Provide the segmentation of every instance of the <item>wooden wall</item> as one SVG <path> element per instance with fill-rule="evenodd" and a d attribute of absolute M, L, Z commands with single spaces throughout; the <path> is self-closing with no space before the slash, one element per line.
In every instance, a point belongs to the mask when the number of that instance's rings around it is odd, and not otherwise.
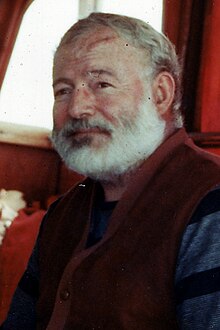
<path fill-rule="evenodd" d="M 0 123 L 0 189 L 23 191 L 25 199 L 30 205 L 34 202 L 39 201 L 42 207 L 46 207 L 46 202 L 48 198 L 52 198 L 65 192 L 73 185 L 83 177 L 69 170 L 68 170 L 61 160 L 57 153 L 52 149 L 49 139 L 49 131 L 25 126 Z"/>
<path fill-rule="evenodd" d="M 209 151 L 220 155 L 220 119 L 219 114 L 220 92 L 220 63 L 219 59 L 220 49 L 220 1 L 216 1 L 206 0 L 202 1 L 198 0 L 188 0 L 184 1 L 174 0 L 164 0 L 163 31 L 175 45 L 183 67 L 183 92 L 182 107 L 185 120 L 185 124 L 187 129 L 199 145 Z"/>

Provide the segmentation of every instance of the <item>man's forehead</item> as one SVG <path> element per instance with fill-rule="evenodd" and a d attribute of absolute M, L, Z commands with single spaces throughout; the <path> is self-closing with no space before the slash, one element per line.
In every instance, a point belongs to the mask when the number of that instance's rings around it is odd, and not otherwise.
<path fill-rule="evenodd" d="M 88 72 L 91 68 L 98 69 L 117 67 L 119 71 L 119 63 L 126 65 L 134 65 L 138 67 L 143 65 L 145 62 L 141 49 L 135 47 L 112 30 L 108 28 L 103 31 L 95 31 L 97 33 L 87 32 L 71 43 L 67 44 L 60 48 L 55 57 L 54 68 L 55 72 L 61 71 L 65 67 L 71 69 L 73 68 L 81 70 L 83 68 Z M 100 72 L 93 72 L 93 77 L 100 74 Z M 110 72 L 112 70 L 105 70 Z"/>
<path fill-rule="evenodd" d="M 72 41 L 65 45 L 61 46 L 56 55 L 55 59 L 57 58 L 59 59 L 65 56 L 65 57 L 72 56 L 79 59 L 87 53 L 97 50 L 103 50 L 105 53 L 105 49 L 109 49 L 111 46 L 111 50 L 117 51 L 124 50 L 128 53 L 128 47 L 131 52 L 131 48 L 134 52 L 136 47 L 133 46 L 126 40 L 121 36 L 119 36 L 116 32 L 111 29 L 107 27 L 102 27 L 102 29 L 98 28 L 91 31 L 87 31 L 77 36 Z"/>
<path fill-rule="evenodd" d="M 62 46 L 59 52 L 68 52 L 72 49 L 72 52 L 83 50 L 87 50 L 88 51 L 93 49 L 101 44 L 107 45 L 113 42 L 114 40 L 119 39 L 119 37 L 114 31 L 109 28 L 105 28 L 101 30 L 99 29 L 92 29 L 94 30 L 84 32 L 73 38 L 69 43 Z"/>
<path fill-rule="evenodd" d="M 64 64 L 66 66 L 64 67 L 79 66 L 86 64 L 93 69 L 93 65 L 96 69 L 98 67 L 102 69 L 103 65 L 107 66 L 108 63 L 111 64 L 112 60 L 110 53 L 116 52 L 118 54 L 120 47 L 117 43 L 115 37 L 110 38 L 105 38 L 93 40 L 86 45 L 85 42 L 82 46 L 80 45 L 66 45 L 61 49 L 58 52 L 55 57 L 54 67 L 58 67 L 62 68 Z M 102 70 L 98 70 L 97 74 L 103 74 Z M 97 72 L 91 72 L 95 75 Z"/>
<path fill-rule="evenodd" d="M 97 39 L 93 41 L 88 39 L 88 43 L 87 48 L 91 49 L 92 51 L 92 49 L 97 47 L 98 46 L 103 45 L 107 46 L 105 45 L 111 44 L 115 41 L 117 40 L 115 39 L 119 39 L 118 36 L 114 35 L 111 35 L 107 36 L 104 37 L 102 35 L 99 39 L 97 36 Z"/>

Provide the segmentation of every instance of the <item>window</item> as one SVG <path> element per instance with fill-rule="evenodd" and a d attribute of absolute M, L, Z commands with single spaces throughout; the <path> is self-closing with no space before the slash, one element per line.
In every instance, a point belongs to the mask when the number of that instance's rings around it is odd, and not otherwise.
<path fill-rule="evenodd" d="M 24 16 L 12 55 L 2 88 L 0 99 L 0 120 L 3 121 L 40 127 L 51 128 L 52 124 L 52 106 L 53 100 L 51 75 L 53 54 L 63 33 L 77 20 L 78 14 L 78 2 L 71 0 L 35 0 L 29 8 Z"/>
<path fill-rule="evenodd" d="M 116 13 L 132 16 L 145 20 L 155 27 L 156 29 L 161 30 L 162 13 L 162 4 L 163 0 L 154 0 L 150 1 L 140 0 L 133 1 L 133 0 L 96 0 L 91 1 L 87 0 L 35 0 L 29 8 L 24 16 L 2 88 L 0 99 L 0 121 L 47 128 L 52 129 L 52 109 L 53 103 L 52 80 L 52 62 L 54 53 L 61 37 L 64 33 L 79 17 L 83 17 L 83 11 L 87 15 L 91 11 L 98 11 Z"/>
<path fill-rule="evenodd" d="M 105 12 L 114 13 L 135 17 L 143 20 L 150 24 L 159 31 L 161 31 L 162 22 L 162 18 L 163 0 L 147 0 L 149 1 L 141 0 L 122 0 L 120 1 L 116 0 L 97 0 L 97 11 Z"/>

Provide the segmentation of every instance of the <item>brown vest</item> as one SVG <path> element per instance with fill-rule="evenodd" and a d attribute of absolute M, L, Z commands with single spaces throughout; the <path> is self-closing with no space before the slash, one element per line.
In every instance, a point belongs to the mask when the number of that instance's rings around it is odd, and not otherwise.
<path fill-rule="evenodd" d="M 136 174 L 135 185 L 130 185 L 111 216 L 110 224 L 102 240 L 94 246 L 88 249 L 84 248 L 88 233 L 90 214 L 97 185 L 89 179 L 78 185 L 63 198 L 49 216 L 44 226 L 41 237 L 40 254 L 40 269 L 41 273 L 40 296 L 38 304 L 38 329 L 107 329 L 111 330 L 178 329 L 175 314 L 174 282 L 175 264 L 183 231 L 198 203 L 206 193 L 220 183 L 220 159 L 205 152 L 194 146 L 182 128 L 160 146 L 156 152 L 147 160 Z"/>

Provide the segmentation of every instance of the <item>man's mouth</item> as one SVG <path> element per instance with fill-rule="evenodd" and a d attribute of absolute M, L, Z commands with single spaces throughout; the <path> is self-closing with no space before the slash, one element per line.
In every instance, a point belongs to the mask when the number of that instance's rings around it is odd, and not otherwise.
<path fill-rule="evenodd" d="M 89 128 L 85 129 L 80 129 L 76 130 L 76 132 L 74 133 L 79 134 L 107 134 L 107 132 L 106 131 L 99 128 Z"/>
<path fill-rule="evenodd" d="M 95 127 L 93 128 L 78 128 L 74 130 L 69 131 L 66 135 L 68 137 L 72 136 L 73 137 L 87 136 L 100 135 L 104 135 L 109 136 L 110 134 L 110 132 L 104 129 L 98 128 L 99 127 Z"/>

